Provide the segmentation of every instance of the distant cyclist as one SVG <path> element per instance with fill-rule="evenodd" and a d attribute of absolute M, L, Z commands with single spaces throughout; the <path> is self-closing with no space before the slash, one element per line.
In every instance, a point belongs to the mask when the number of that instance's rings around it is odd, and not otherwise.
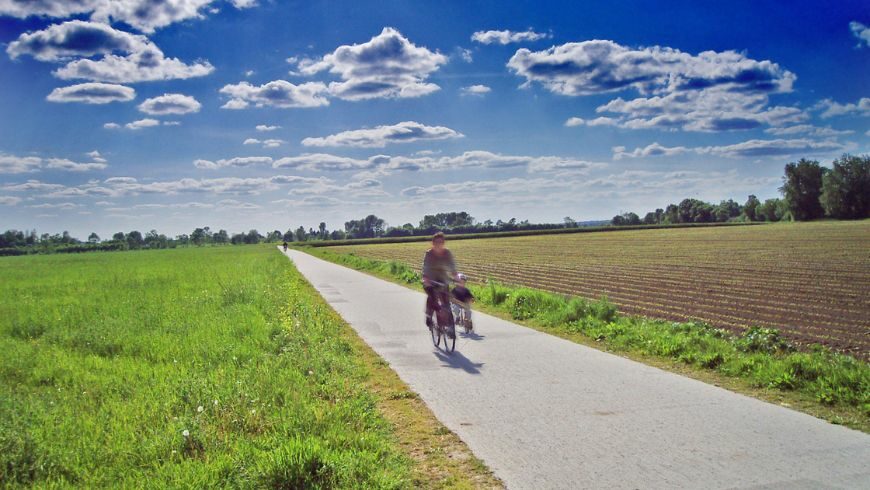
<path fill-rule="evenodd" d="M 425 253 L 423 264 L 423 285 L 427 294 L 426 311 L 425 309 L 427 327 L 432 327 L 432 314 L 438 307 L 439 300 L 442 305 L 449 305 L 449 290 L 448 281 L 458 279 L 455 263 L 452 254 L 445 246 L 445 238 L 443 232 L 437 232 L 432 239 L 432 248 Z"/>
<path fill-rule="evenodd" d="M 283 244 L 283 249 L 285 253 L 288 249 L 288 245 L 287 241 L 284 241 Z"/>

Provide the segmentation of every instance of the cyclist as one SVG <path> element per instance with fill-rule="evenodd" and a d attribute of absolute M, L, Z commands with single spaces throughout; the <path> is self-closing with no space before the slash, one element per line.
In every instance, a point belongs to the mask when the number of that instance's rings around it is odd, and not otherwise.
<path fill-rule="evenodd" d="M 285 253 L 288 249 L 288 245 L 287 241 L 284 241 L 283 244 L 283 249 Z"/>
<path fill-rule="evenodd" d="M 427 327 L 432 327 L 432 314 L 438 307 L 439 302 L 444 305 L 449 305 L 449 292 L 448 281 L 452 279 L 459 279 L 452 254 L 445 246 L 445 238 L 443 232 L 437 232 L 432 239 L 432 248 L 425 253 L 422 272 L 424 288 L 427 294 L 426 311 L 425 309 Z M 450 332 L 451 337 L 455 334 Z M 448 306 L 448 315 L 450 311 Z"/>

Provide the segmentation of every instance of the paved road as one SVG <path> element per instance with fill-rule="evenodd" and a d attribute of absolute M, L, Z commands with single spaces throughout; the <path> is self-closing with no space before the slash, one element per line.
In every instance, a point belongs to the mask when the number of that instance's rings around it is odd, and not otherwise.
<path fill-rule="evenodd" d="M 458 338 L 456 352 L 447 356 L 433 347 L 423 321 L 424 294 L 294 251 L 287 252 L 297 267 L 365 341 L 377 351 L 447 426 L 512 489 L 577 488 L 763 488 L 773 489 L 870 488 L 870 436 L 783 408 L 599 351 L 482 314 L 475 314 L 476 336 Z"/>

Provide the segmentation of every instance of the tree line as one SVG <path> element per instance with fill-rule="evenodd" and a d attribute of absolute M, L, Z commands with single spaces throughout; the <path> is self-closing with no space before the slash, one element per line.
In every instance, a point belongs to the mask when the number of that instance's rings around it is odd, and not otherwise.
<path fill-rule="evenodd" d="M 700 223 L 739 221 L 803 221 L 823 218 L 844 219 L 861 219 L 870 217 L 870 156 L 854 156 L 846 154 L 832 162 L 832 168 L 822 167 L 818 161 L 804 159 L 786 164 L 782 187 L 778 188 L 784 197 L 768 199 L 762 202 L 753 194 L 742 205 L 730 199 L 714 204 L 691 198 L 684 199 L 678 204 L 670 204 L 665 208 L 649 212 L 642 218 L 634 212 L 623 213 L 612 217 L 611 224 L 617 226 L 653 224 Z"/>

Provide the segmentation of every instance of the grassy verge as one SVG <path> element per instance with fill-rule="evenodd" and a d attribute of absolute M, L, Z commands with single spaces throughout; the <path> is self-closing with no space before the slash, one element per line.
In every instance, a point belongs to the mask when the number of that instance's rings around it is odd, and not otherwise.
<path fill-rule="evenodd" d="M 393 374 L 374 357 L 287 260 L 271 246 L 165 250 L 130 253 L 13 257 L 0 262 L 0 437 L 0 480 L 4 486 L 153 487 L 325 488 L 330 487 L 403 488 L 415 486 L 474 486 L 476 481 L 499 484 L 448 432 L 431 449 L 466 454 L 462 463 L 446 462 L 435 455 L 420 457 L 407 449 L 407 438 L 385 410 L 395 396 L 408 407 L 394 411 L 420 411 L 411 431 L 429 430 L 435 440 L 443 431 Z"/>
<path fill-rule="evenodd" d="M 492 282 L 485 285 L 471 285 L 477 299 L 476 308 L 576 342 L 619 353 L 631 358 L 684 374 L 737 391 L 795 408 L 824 419 L 870 433 L 870 367 L 866 362 L 816 346 L 802 351 L 797 350 L 772 329 L 752 328 L 739 335 L 698 322 L 680 323 L 619 315 L 615 306 L 603 298 L 596 302 L 527 288 L 508 286 Z M 306 249 L 310 254 L 417 288 L 419 276 L 405 264 L 363 258 L 348 254 L 338 254 L 320 249 Z"/>

